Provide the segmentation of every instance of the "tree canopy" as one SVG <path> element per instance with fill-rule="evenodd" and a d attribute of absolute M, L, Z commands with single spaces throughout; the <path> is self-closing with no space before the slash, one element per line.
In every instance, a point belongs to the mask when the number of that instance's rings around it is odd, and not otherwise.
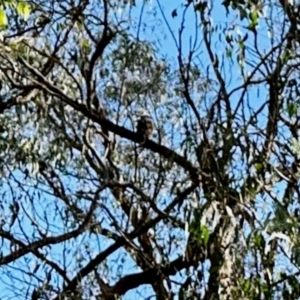
<path fill-rule="evenodd" d="M 296 299 L 300 296 L 299 181 L 300 151 L 299 48 L 299 4 L 283 0 L 247 1 L 184 1 L 50 0 L 16 1 L 0 1 L 0 170 L 0 299 L 76 299 L 156 299 L 161 300 L 224 299 Z M 150 114 L 154 128 L 151 136 L 142 140 L 137 131 L 138 113 L 142 109 Z"/>

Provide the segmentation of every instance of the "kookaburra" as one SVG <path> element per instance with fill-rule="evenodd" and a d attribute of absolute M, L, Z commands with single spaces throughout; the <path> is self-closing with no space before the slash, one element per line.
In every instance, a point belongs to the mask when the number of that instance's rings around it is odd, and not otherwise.
<path fill-rule="evenodd" d="M 139 135 L 141 139 L 141 143 L 144 143 L 151 135 L 153 131 L 154 127 L 153 121 L 150 115 L 147 111 L 143 109 L 139 109 L 137 112 L 137 116 L 138 118 L 136 130 Z"/>

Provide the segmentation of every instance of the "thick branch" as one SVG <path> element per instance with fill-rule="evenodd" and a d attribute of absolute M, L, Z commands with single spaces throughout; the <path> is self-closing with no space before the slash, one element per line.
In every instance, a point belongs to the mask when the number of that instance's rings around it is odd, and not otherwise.
<path fill-rule="evenodd" d="M 77 236 L 83 232 L 90 221 L 93 213 L 97 205 L 95 200 L 81 225 L 76 229 L 72 231 L 62 235 L 54 237 L 46 237 L 42 239 L 27 245 L 22 242 L 18 240 L 10 233 L 6 231 L 0 230 L 0 236 L 1 236 L 9 240 L 13 243 L 21 247 L 22 248 L 4 257 L 0 258 L 0 265 L 7 264 L 31 252 L 32 254 L 36 250 L 50 244 L 57 244 Z"/>
<path fill-rule="evenodd" d="M 128 291 L 137 287 L 144 284 L 154 284 L 156 281 L 161 279 L 161 276 L 169 277 L 174 275 L 181 270 L 188 267 L 192 264 L 183 258 L 185 257 L 180 257 L 165 266 L 161 267 L 162 266 L 152 268 L 145 271 L 125 276 L 118 281 L 115 285 L 111 287 L 107 286 L 105 288 L 105 294 L 124 295 Z"/>
<path fill-rule="evenodd" d="M 62 293 L 62 294 L 75 289 L 78 283 L 86 276 L 94 270 L 96 266 L 97 266 L 112 253 L 121 247 L 126 244 L 127 239 L 123 237 L 112 245 L 107 248 L 107 249 L 100 253 L 85 266 L 81 269 Z M 146 232 L 152 227 L 156 225 L 163 218 L 159 215 L 159 216 L 146 222 L 127 236 L 129 239 L 133 239 Z M 194 184 L 189 187 L 180 193 L 178 195 L 168 206 L 165 210 L 166 213 L 170 212 L 174 207 L 182 202 L 190 193 L 194 191 L 198 184 Z M 58 295 L 54 300 L 58 300 L 61 295 Z"/>
<path fill-rule="evenodd" d="M 59 88 L 54 85 L 43 76 L 38 70 L 34 68 L 25 60 L 21 56 L 17 59 L 39 80 L 34 83 L 41 85 L 40 86 L 42 89 L 53 94 L 72 107 L 83 114 L 88 118 L 99 124 L 104 127 L 108 130 L 118 135 L 134 142 L 139 143 L 140 141 L 140 136 L 136 133 L 115 124 L 109 120 L 101 118 L 96 111 L 90 111 L 86 106 L 75 101 L 62 92 Z M 190 162 L 183 157 L 178 154 L 174 151 L 166 147 L 149 140 L 147 140 L 143 145 L 143 147 L 161 155 L 167 159 L 172 160 L 187 171 L 189 172 L 194 182 L 198 182 L 198 168 L 194 167 Z"/>

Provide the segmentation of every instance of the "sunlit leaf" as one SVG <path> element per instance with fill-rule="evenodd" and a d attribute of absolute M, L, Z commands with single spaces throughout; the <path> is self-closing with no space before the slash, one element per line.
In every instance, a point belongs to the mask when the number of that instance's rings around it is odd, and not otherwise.
<path fill-rule="evenodd" d="M 203 225 L 200 228 L 200 234 L 201 240 L 205 243 L 203 244 L 207 245 L 209 238 L 210 233 L 208 227 Z"/>
<path fill-rule="evenodd" d="M 17 6 L 17 11 L 19 15 L 23 17 L 25 21 L 28 20 L 28 19 L 30 15 L 30 10 L 31 12 L 30 8 L 29 4 L 28 4 L 25 2 L 19 2 Z"/>
<path fill-rule="evenodd" d="M 7 25 L 8 23 L 7 17 L 6 14 L 3 9 L 0 8 L 0 26 L 2 27 Z"/>

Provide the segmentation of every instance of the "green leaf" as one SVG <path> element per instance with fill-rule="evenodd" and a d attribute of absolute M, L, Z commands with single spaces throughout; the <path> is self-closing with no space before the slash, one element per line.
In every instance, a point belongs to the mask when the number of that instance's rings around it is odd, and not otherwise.
<path fill-rule="evenodd" d="M 261 163 L 256 163 L 254 166 L 256 170 L 257 171 L 258 171 L 262 170 L 263 166 Z"/>
<path fill-rule="evenodd" d="M 247 12 L 244 8 L 240 7 L 237 9 L 239 9 L 240 15 L 240 20 L 242 20 L 246 18 L 247 18 Z"/>
<path fill-rule="evenodd" d="M 30 12 L 30 6 L 25 2 L 22 2 L 18 3 L 17 7 L 17 11 L 20 16 L 24 16 L 23 17 L 25 21 L 29 18 Z"/>
<path fill-rule="evenodd" d="M 6 26 L 8 22 L 7 21 L 7 17 L 3 9 L 0 9 L 0 25 L 1 27 Z"/>
<path fill-rule="evenodd" d="M 251 12 L 250 15 L 250 20 L 255 24 L 259 23 L 258 22 L 258 15 L 257 10 L 256 12 L 255 10 Z"/>
<path fill-rule="evenodd" d="M 246 279 L 244 282 L 243 287 L 243 291 L 247 292 L 250 291 L 251 285 L 251 283 L 249 279 Z"/>
<path fill-rule="evenodd" d="M 255 29 L 258 24 L 258 20 L 259 16 L 257 12 L 258 11 L 252 11 L 249 16 L 251 23 L 249 24 L 249 28 L 254 29 Z"/>
<path fill-rule="evenodd" d="M 290 103 L 287 107 L 286 109 L 289 116 L 290 117 L 295 117 L 297 115 L 297 111 L 298 105 L 295 103 Z"/>
<path fill-rule="evenodd" d="M 232 58 L 232 50 L 228 48 L 226 50 L 226 57 L 228 58 Z"/>
<path fill-rule="evenodd" d="M 200 229 L 200 235 L 201 239 L 204 243 L 204 245 L 207 245 L 209 238 L 210 233 L 208 227 L 206 226 L 201 226 Z"/>
<path fill-rule="evenodd" d="M 256 234 L 254 237 L 254 242 L 256 247 L 260 248 L 262 244 L 263 240 L 261 235 L 260 234 Z"/>
<path fill-rule="evenodd" d="M 90 53 L 91 51 L 91 46 L 88 39 L 82 39 L 81 42 L 81 46 L 82 50 L 86 53 Z"/>

